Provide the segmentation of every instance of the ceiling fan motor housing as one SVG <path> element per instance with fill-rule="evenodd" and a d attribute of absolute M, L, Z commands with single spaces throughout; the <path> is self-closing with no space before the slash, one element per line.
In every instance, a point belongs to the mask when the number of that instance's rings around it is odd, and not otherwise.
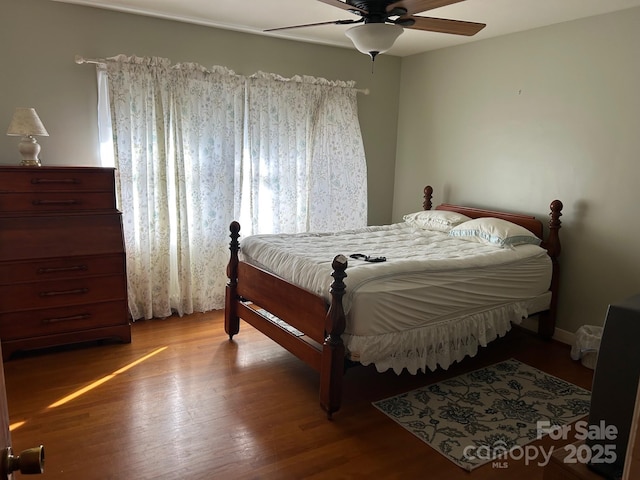
<path fill-rule="evenodd" d="M 362 11 L 355 10 L 354 13 L 361 15 L 365 18 L 365 23 L 382 23 L 389 21 L 389 17 L 407 15 L 407 10 L 402 7 L 394 7 L 391 11 L 387 11 L 388 6 L 396 2 L 393 0 L 347 0 L 346 3 L 359 9 L 367 11 L 367 14 L 362 14 Z M 395 23 L 392 20 L 391 23 Z"/>

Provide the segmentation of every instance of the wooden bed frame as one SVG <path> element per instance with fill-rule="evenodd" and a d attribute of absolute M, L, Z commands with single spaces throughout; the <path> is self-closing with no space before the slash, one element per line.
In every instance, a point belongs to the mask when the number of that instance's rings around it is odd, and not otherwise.
<path fill-rule="evenodd" d="M 333 281 L 330 287 L 331 301 L 328 305 L 325 299 L 264 270 L 238 260 L 240 223 L 234 221 L 230 225 L 230 259 L 227 269 L 228 283 L 226 288 L 225 309 L 225 330 L 231 340 L 238 332 L 241 318 L 291 352 L 320 373 L 320 404 L 329 418 L 340 408 L 343 375 L 346 361 L 345 349 L 341 336 L 345 329 L 346 323 L 342 300 L 346 287 L 343 280 L 346 276 L 347 258 L 343 255 L 337 255 L 332 262 Z M 558 256 L 561 250 L 559 235 L 562 202 L 555 200 L 550 205 L 549 231 L 546 240 L 543 235 L 543 223 L 532 216 L 446 204 L 437 205 L 436 209 L 459 212 L 472 218 L 493 217 L 504 219 L 527 228 L 542 240 L 541 246 L 546 249 L 552 261 L 553 270 L 550 288 L 552 295 L 550 308 L 540 314 L 538 332 L 544 339 L 550 339 L 554 334 L 558 298 L 559 274 Z M 424 190 L 424 210 L 431 210 L 433 189 L 428 185 Z M 268 312 L 304 334 L 295 334 L 275 321 L 263 312 Z"/>

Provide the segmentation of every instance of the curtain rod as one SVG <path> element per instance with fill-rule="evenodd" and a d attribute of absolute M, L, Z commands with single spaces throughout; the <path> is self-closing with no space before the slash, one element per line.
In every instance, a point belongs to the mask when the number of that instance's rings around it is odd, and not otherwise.
<path fill-rule="evenodd" d="M 105 59 L 95 59 L 85 58 L 80 55 L 75 55 L 75 60 L 74 60 L 76 64 L 88 64 L 105 65 Z M 361 93 L 365 95 L 369 95 L 370 91 L 369 89 L 355 89 L 356 93 Z"/>
<path fill-rule="evenodd" d="M 103 59 L 91 59 L 85 58 L 80 55 L 75 55 L 75 59 L 74 60 L 76 64 L 90 64 L 105 65 L 105 60 Z"/>

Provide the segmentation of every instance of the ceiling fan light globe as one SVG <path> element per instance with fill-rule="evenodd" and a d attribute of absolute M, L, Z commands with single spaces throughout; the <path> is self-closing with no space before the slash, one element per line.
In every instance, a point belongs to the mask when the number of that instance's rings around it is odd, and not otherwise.
<path fill-rule="evenodd" d="M 397 25 L 382 23 L 367 23 L 349 28 L 345 33 L 359 51 L 374 58 L 377 54 L 386 52 L 392 47 L 395 41 L 403 32 L 403 28 Z"/>

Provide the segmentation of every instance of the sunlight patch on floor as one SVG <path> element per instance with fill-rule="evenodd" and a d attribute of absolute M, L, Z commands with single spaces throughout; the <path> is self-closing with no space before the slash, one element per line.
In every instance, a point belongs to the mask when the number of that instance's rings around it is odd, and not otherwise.
<path fill-rule="evenodd" d="M 55 408 L 67 403 L 72 400 L 92 390 L 121 374 L 161 352 L 167 349 L 169 347 L 166 346 L 159 348 L 139 359 L 132 362 L 117 370 L 111 374 L 107 375 L 76 391 L 51 404 L 46 408 Z"/>

